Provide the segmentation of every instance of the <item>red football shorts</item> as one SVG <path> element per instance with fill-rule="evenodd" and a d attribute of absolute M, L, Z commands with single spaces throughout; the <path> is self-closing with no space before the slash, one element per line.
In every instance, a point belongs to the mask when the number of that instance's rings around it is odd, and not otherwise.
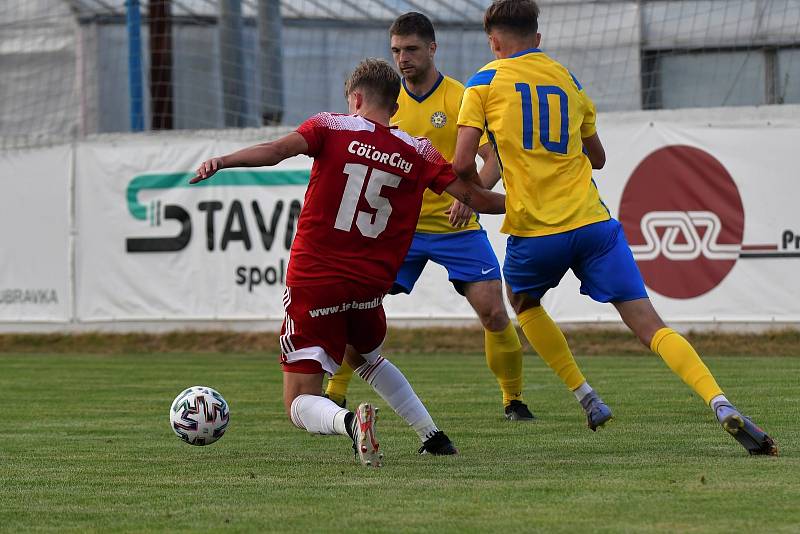
<path fill-rule="evenodd" d="M 313 286 L 287 287 L 283 297 L 284 307 L 286 312 L 280 335 L 281 360 L 284 371 L 312 374 L 324 372 L 334 374 L 343 361 L 346 345 L 351 344 L 360 354 L 372 356 L 380 350 L 386 335 L 386 320 L 382 302 L 385 291 L 350 282 L 342 281 L 334 284 Z"/>

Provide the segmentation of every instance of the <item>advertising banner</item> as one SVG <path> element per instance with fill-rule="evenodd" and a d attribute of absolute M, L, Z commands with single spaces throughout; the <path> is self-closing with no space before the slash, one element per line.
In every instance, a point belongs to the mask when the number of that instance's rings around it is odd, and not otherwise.
<path fill-rule="evenodd" d="M 800 269 L 800 217 L 796 208 L 800 185 L 794 159 L 800 128 L 766 123 L 741 125 L 692 125 L 655 121 L 603 125 L 600 131 L 609 158 L 605 169 L 595 172 L 596 183 L 613 216 L 620 220 L 653 302 L 665 319 L 686 322 L 749 321 L 800 321 L 800 293 L 794 280 Z M 611 306 L 595 304 L 578 294 L 578 281 L 571 276 L 544 301 L 559 319 L 570 321 L 611 320 L 618 317 Z"/>
<path fill-rule="evenodd" d="M 72 313 L 70 295 L 70 254 L 71 236 L 70 213 L 71 204 L 70 177 L 72 162 L 72 150 L 69 145 L 53 148 L 0 152 L 0 186 L 3 192 L 0 213 L 0 322 L 69 322 Z"/>
<path fill-rule="evenodd" d="M 0 215 L 0 322 L 75 321 L 84 323 L 114 321 L 196 321 L 279 320 L 283 317 L 282 298 L 291 247 L 312 161 L 298 156 L 274 168 L 224 170 L 211 180 L 192 186 L 187 183 L 200 161 L 253 143 L 249 141 L 161 136 L 125 136 L 36 151 L 3 153 L 2 182 L 9 194 Z M 599 132 L 607 153 L 607 166 L 593 175 L 609 214 L 620 220 L 653 302 L 668 322 L 800 322 L 800 293 L 794 280 L 800 269 L 800 219 L 796 206 L 800 188 L 794 157 L 800 129 L 789 121 L 772 123 L 756 118 L 735 124 L 730 121 L 709 125 L 687 120 L 652 120 L 644 114 L 600 116 Z M 389 319 L 474 319 L 474 314 L 466 300 L 453 290 L 443 267 L 430 263 L 410 295 L 388 296 L 385 303 Z M 580 293 L 580 281 L 568 272 L 559 286 L 546 294 L 544 304 L 556 320 L 572 322 L 617 321 L 613 305 L 596 303 Z M 503 216 L 480 217 L 502 265 L 506 237 L 498 232 Z"/>
<path fill-rule="evenodd" d="M 81 321 L 174 319 L 278 319 L 284 315 L 280 297 L 285 281 L 288 256 L 309 175 L 310 159 L 301 156 L 272 169 L 224 170 L 210 180 L 189 186 L 192 171 L 204 159 L 240 148 L 220 141 L 175 140 L 157 144 L 149 140 L 122 146 L 106 143 L 83 144 L 79 149 L 77 171 L 79 203 L 78 226 L 81 237 L 78 248 L 78 314 Z"/>

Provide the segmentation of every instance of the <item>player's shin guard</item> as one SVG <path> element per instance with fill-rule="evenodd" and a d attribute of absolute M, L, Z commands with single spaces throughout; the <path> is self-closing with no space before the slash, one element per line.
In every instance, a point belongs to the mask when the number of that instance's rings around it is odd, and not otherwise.
<path fill-rule="evenodd" d="M 584 383 L 585 379 L 577 365 L 561 330 L 540 305 L 524 311 L 517 316 L 520 325 L 526 337 L 534 349 L 547 364 L 559 377 L 570 390 L 574 390 Z"/>
<path fill-rule="evenodd" d="M 702 397 L 705 403 L 709 404 L 714 397 L 721 395 L 722 391 L 706 366 L 690 343 L 682 336 L 670 328 L 662 328 L 656 332 L 651 341 L 650 346 L 651 350 L 660 356 L 672 371 L 676 374 L 700 396 Z"/>
<path fill-rule="evenodd" d="M 338 434 L 349 436 L 345 422 L 348 410 L 341 408 L 329 399 L 321 396 L 303 394 L 296 397 L 291 404 L 291 420 L 298 428 L 306 430 L 310 433 L 331 435 Z"/>
<path fill-rule="evenodd" d="M 513 325 L 509 323 L 504 330 L 495 332 L 485 329 L 485 349 L 487 365 L 495 376 L 502 391 L 504 406 L 508 406 L 513 400 L 522 400 L 522 353 L 520 341 Z"/>
<path fill-rule="evenodd" d="M 374 363 L 366 363 L 355 370 L 381 397 L 391 408 L 415 430 L 423 441 L 431 437 L 438 430 L 427 410 L 401 371 L 385 358 L 378 356 Z"/>
<path fill-rule="evenodd" d="M 339 368 L 328 380 L 325 393 L 326 393 L 327 397 L 334 401 L 337 405 L 342 406 L 344 403 L 346 396 L 348 387 L 353 375 L 354 371 L 344 360 Z"/>

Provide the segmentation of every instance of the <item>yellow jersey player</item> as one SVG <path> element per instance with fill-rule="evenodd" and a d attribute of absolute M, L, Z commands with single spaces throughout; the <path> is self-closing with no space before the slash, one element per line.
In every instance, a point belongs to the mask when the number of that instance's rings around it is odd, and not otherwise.
<path fill-rule="evenodd" d="M 458 121 L 459 128 L 454 170 L 462 176 L 474 173 L 474 159 L 482 132 L 486 130 L 495 149 L 507 195 L 503 232 L 509 234 L 503 271 L 509 297 L 524 333 L 535 350 L 570 388 L 586 412 L 589 427 L 594 430 L 612 418 L 611 411 L 583 377 L 559 328 L 541 306 L 541 299 L 548 289 L 555 287 L 569 268 L 581 280 L 581 292 L 597 301 L 613 303 L 625 324 L 711 407 L 722 426 L 752 454 L 777 454 L 774 441 L 727 400 L 717 383 L 688 340 L 666 326 L 652 305 L 620 224 L 611 217 L 592 178 L 592 168 L 603 168 L 605 154 L 595 127 L 595 107 L 576 77 L 539 49 L 538 6 L 532 0 L 498 0 L 485 11 L 484 25 L 495 60 L 485 66 L 468 81 Z"/>
<path fill-rule="evenodd" d="M 410 293 L 429 260 L 446 267 L 449 279 L 459 293 L 465 297 L 476 312 L 485 330 L 485 350 L 487 363 L 502 389 L 505 416 L 510 420 L 529 421 L 535 418 L 522 400 L 522 354 L 520 341 L 506 311 L 502 296 L 501 269 L 486 234 L 473 212 L 458 204 L 456 210 L 451 210 L 454 200 L 450 195 L 431 195 L 426 193 L 412 244 L 390 293 Z M 392 116 L 392 124 L 414 136 L 427 137 L 449 162 L 453 160 L 457 133 L 456 122 L 464 88 L 461 83 L 439 72 L 433 62 L 437 47 L 433 25 L 422 13 L 410 12 L 398 17 L 390 28 L 390 46 L 396 65 L 402 76 L 402 87 L 398 101 L 399 110 Z M 328 382 L 326 393 L 334 401 L 343 405 L 352 370 L 343 366 Z M 482 146 L 481 155 L 486 163 L 481 170 L 482 179 L 496 181 L 498 172 L 489 142 Z"/>

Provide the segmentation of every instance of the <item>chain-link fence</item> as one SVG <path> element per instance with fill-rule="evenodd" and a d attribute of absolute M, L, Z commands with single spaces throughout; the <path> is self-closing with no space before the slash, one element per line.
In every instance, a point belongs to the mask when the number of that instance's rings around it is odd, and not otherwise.
<path fill-rule="evenodd" d="M 482 14 L 489 0 L 7 0 L 0 5 L 0 146 L 30 146 L 98 133 L 146 130 L 251 127 L 273 124 L 294 125 L 318 110 L 344 111 L 342 92 L 345 76 L 359 60 L 370 55 L 390 59 L 387 30 L 393 19 L 406 11 L 424 11 L 435 23 L 439 48 L 435 60 L 440 71 L 463 81 L 492 58 L 482 28 Z M 542 49 L 569 68 L 585 86 L 601 111 L 800 103 L 800 0 L 606 0 L 590 1 L 540 0 Z"/>

